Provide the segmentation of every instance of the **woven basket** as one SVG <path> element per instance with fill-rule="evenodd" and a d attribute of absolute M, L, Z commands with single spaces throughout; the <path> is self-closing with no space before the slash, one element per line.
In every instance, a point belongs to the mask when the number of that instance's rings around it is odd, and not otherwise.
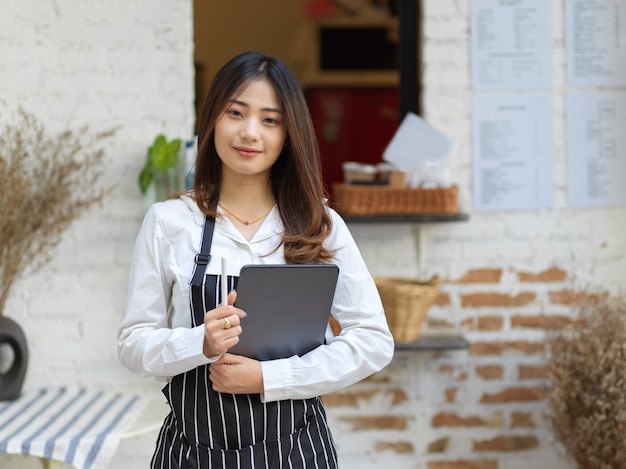
<path fill-rule="evenodd" d="M 428 310 L 438 296 L 440 280 L 438 276 L 434 276 L 431 280 L 424 282 L 398 278 L 380 277 L 375 278 L 376 285 L 381 297 L 390 329 L 396 343 L 408 343 L 417 341 L 420 336 L 423 323 L 426 318 Z"/>
<path fill-rule="evenodd" d="M 438 215 L 459 214 L 457 195 L 459 186 L 453 186 L 446 188 L 410 188 L 386 186 L 366 185 L 334 184 L 333 189 L 334 208 L 343 215 L 366 216 L 395 215 Z"/>

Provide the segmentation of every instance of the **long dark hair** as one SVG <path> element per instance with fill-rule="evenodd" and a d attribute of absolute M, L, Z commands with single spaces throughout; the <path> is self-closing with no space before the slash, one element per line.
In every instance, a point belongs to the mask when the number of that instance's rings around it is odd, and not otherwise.
<path fill-rule="evenodd" d="M 323 184 L 319 151 L 311 118 L 305 98 L 297 81 L 290 70 L 280 59 L 253 51 L 240 54 L 229 61 L 218 71 L 211 85 L 204 103 L 198 126 L 198 151 L 193 189 L 193 195 L 199 207 L 206 215 L 217 215 L 209 202 L 219 196 L 222 172 L 222 164 L 214 145 L 215 124 L 226 108 L 228 101 L 239 94 L 250 82 L 261 79 L 272 85 L 279 100 L 286 129 L 285 146 L 270 171 L 270 182 L 285 229 L 282 238 L 286 261 L 293 264 L 312 263 L 325 263 L 334 257 L 323 245 L 331 230 L 331 220 L 325 205 L 326 195 Z"/>

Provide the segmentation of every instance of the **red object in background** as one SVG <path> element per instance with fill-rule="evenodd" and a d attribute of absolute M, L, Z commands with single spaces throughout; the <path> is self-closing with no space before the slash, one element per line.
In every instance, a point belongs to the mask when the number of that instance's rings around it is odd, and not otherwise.
<path fill-rule="evenodd" d="M 305 6 L 305 15 L 309 18 L 327 18 L 333 16 L 335 13 L 335 5 L 329 0 L 312 0 L 307 2 Z"/>
<path fill-rule="evenodd" d="M 306 93 L 320 149 L 324 174 L 324 180 L 328 193 L 332 195 L 332 184 L 343 181 L 342 162 L 353 161 L 371 164 L 377 164 L 383 161 L 382 154 L 394 135 L 399 125 L 399 97 L 397 88 L 346 88 L 340 87 L 326 88 L 317 87 L 308 89 Z"/>

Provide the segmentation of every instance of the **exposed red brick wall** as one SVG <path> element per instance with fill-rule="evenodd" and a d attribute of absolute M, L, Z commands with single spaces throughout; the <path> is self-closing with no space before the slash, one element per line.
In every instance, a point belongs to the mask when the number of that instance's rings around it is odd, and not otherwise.
<path fill-rule="evenodd" d="M 482 403 L 500 403 L 521 402 L 538 401 L 543 399 L 545 395 L 545 387 L 511 387 L 492 394 L 487 393 L 483 394 L 479 401 Z"/>
<path fill-rule="evenodd" d="M 571 318 L 567 316 L 559 315 L 548 316 L 542 315 L 534 315 L 526 316 L 516 315 L 511 318 L 511 326 L 514 327 L 535 328 L 548 329 L 559 329 L 565 326 L 571 322 Z"/>
<path fill-rule="evenodd" d="M 440 292 L 435 300 L 435 305 L 440 306 L 449 306 L 451 303 L 450 297 L 447 293 L 441 292 Z"/>
<path fill-rule="evenodd" d="M 499 283 L 502 275 L 502 269 L 487 269 L 477 269 L 468 271 L 465 275 L 456 281 L 458 283 Z"/>
<path fill-rule="evenodd" d="M 486 365 L 482 366 L 477 366 L 475 370 L 476 370 L 477 375 L 485 379 L 501 379 L 503 375 L 504 369 L 501 365 Z"/>
<path fill-rule="evenodd" d="M 389 442 L 391 441 L 377 441 L 375 447 L 376 451 L 380 452 L 389 450 L 399 454 L 410 454 L 415 452 L 414 446 L 411 442 L 403 441 Z"/>
<path fill-rule="evenodd" d="M 456 397 L 458 393 L 458 388 L 448 388 L 444 391 L 445 397 L 445 401 L 449 403 L 452 403 L 456 401 Z"/>
<path fill-rule="evenodd" d="M 409 423 L 412 419 L 412 417 L 404 416 L 384 415 L 378 416 L 371 416 L 364 415 L 360 416 L 346 416 L 341 418 L 340 420 L 350 425 L 352 431 L 381 430 L 405 430 L 409 427 Z"/>
<path fill-rule="evenodd" d="M 511 412 L 511 428 L 532 428 L 536 427 L 535 419 L 533 414 L 529 412 Z"/>
<path fill-rule="evenodd" d="M 497 461 L 493 460 L 483 460 L 479 461 L 465 460 L 455 460 L 453 461 L 432 461 L 427 463 L 427 469 L 498 469 L 498 465 Z"/>
<path fill-rule="evenodd" d="M 502 268 L 479 268 L 468 271 L 457 280 L 441 283 L 442 290 L 426 320 L 424 334 L 432 329 L 463 333 L 470 344 L 467 350 L 432 352 L 405 352 L 401 361 L 410 371 L 413 362 L 415 376 L 411 377 L 404 372 L 393 379 L 384 374 L 376 374 L 362 382 L 362 387 L 332 394 L 323 398 L 330 409 L 347 409 L 339 419 L 341 426 L 361 436 L 376 435 L 368 448 L 400 458 L 418 454 L 427 469 L 503 469 L 508 463 L 505 455 L 513 453 L 540 453 L 546 433 L 546 391 L 549 384 L 545 361 L 548 351 L 549 331 L 563 328 L 575 320 L 569 305 L 588 297 L 566 290 L 550 290 L 556 283 L 568 281 L 568 274 L 557 266 L 539 272 L 513 271 Z M 509 292 L 503 290 L 503 285 L 516 279 L 520 283 Z M 460 453 L 458 448 L 470 448 L 471 454 Z M 489 452 L 488 459 L 480 456 Z"/>
<path fill-rule="evenodd" d="M 545 351 L 545 344 L 537 342 L 516 341 L 514 342 L 476 342 L 470 344 L 470 353 L 474 355 L 501 355 L 507 352 L 512 352 L 518 354 L 530 355 L 533 354 L 543 354 Z"/>
<path fill-rule="evenodd" d="M 513 295 L 491 292 L 486 292 L 461 295 L 461 305 L 464 307 L 501 307 L 522 306 L 527 305 L 535 301 L 536 297 L 536 293 L 528 291 Z"/>
<path fill-rule="evenodd" d="M 438 318 L 427 318 L 426 323 L 429 329 L 449 330 L 455 331 L 458 327 L 454 323 Z"/>
<path fill-rule="evenodd" d="M 537 448 L 539 444 L 538 438 L 534 435 L 509 435 L 505 436 L 500 436 L 492 439 L 475 441 L 473 445 L 473 451 L 517 451 Z"/>
<path fill-rule="evenodd" d="M 428 453 L 444 453 L 448 449 L 450 441 L 450 437 L 444 437 L 438 439 L 434 441 L 429 444 L 427 449 Z"/>
<path fill-rule="evenodd" d="M 567 279 L 567 273 L 559 268 L 554 267 L 545 271 L 535 274 L 534 273 L 520 272 L 518 273 L 518 277 L 521 282 L 541 282 L 545 283 L 550 282 L 559 282 L 563 281 Z"/>
<path fill-rule="evenodd" d="M 323 398 L 325 405 L 331 407 L 335 406 L 354 407 L 358 406 L 359 402 L 370 401 L 381 394 L 380 390 L 375 389 L 354 391 L 350 390 L 345 392 L 337 392 L 325 395 Z M 405 391 L 401 389 L 391 389 L 385 390 L 385 394 L 391 397 L 391 405 L 397 405 L 408 400 L 408 397 Z"/>
<path fill-rule="evenodd" d="M 519 365 L 518 370 L 518 376 L 520 380 L 531 379 L 547 379 L 547 370 L 545 366 L 541 365 Z"/>
<path fill-rule="evenodd" d="M 504 322 L 504 318 L 500 316 L 482 316 L 478 318 L 477 330 L 487 331 L 502 330 Z"/>
<path fill-rule="evenodd" d="M 462 417 L 452 413 L 439 413 L 432 418 L 431 422 L 431 426 L 435 428 L 442 427 L 463 427 L 486 426 L 487 424 L 485 420 L 478 416 L 468 416 Z"/>
<path fill-rule="evenodd" d="M 551 303 L 565 305 L 571 305 L 580 304 L 585 302 L 591 300 L 598 295 L 582 291 L 562 290 L 557 291 L 550 291 L 549 296 Z"/>

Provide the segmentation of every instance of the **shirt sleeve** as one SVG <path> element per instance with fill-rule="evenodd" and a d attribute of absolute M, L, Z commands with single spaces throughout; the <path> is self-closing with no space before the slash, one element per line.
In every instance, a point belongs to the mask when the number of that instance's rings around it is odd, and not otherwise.
<path fill-rule="evenodd" d="M 335 262 L 339 267 L 340 271 L 331 313 L 342 327 L 341 333 L 336 337 L 329 335 L 327 343 L 303 356 L 262 362 L 264 389 L 263 400 L 268 401 L 309 398 L 332 392 L 353 384 L 378 371 L 389 364 L 393 356 L 394 342 L 388 326 L 378 291 L 346 223 L 332 210 L 333 219 L 333 232 L 328 241 L 328 248 L 336 250 Z"/>
<path fill-rule="evenodd" d="M 126 312 L 118 330 L 118 353 L 121 363 L 132 372 L 144 377 L 152 376 L 163 380 L 212 361 L 203 355 L 204 327 L 201 325 L 193 328 L 181 327 L 172 328 L 171 317 L 173 313 L 172 298 L 172 290 L 174 283 L 178 281 L 176 275 L 173 249 L 164 235 L 163 219 L 159 215 L 161 204 L 154 204 L 146 215 L 136 240 L 131 266 Z"/>

